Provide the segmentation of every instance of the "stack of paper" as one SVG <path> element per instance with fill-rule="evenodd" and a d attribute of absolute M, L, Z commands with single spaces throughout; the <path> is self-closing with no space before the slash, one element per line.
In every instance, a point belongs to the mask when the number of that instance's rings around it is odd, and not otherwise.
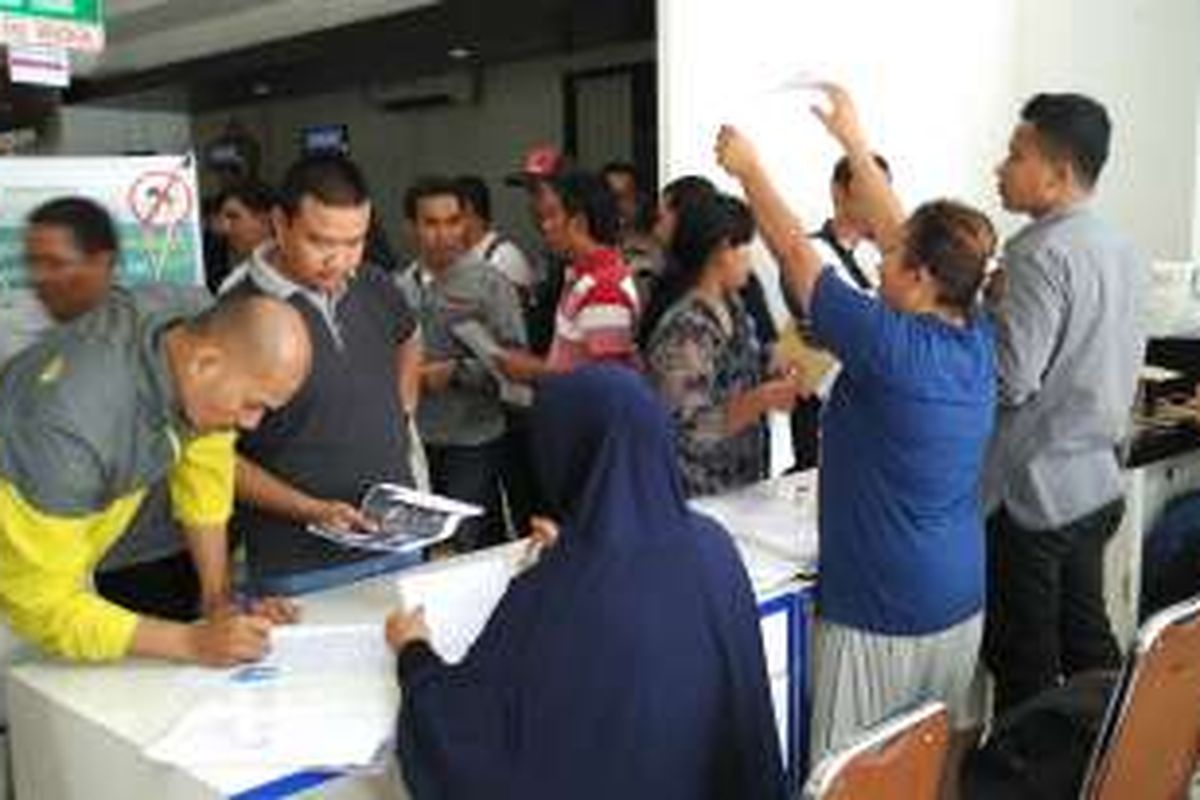
<path fill-rule="evenodd" d="M 523 567 L 523 560 L 529 546 L 528 541 L 523 540 L 399 573 L 397 580 L 402 606 L 408 609 L 422 607 L 432 637 L 431 646 L 447 662 L 456 663 L 462 660 L 483 629 L 506 590 L 512 578 Z"/>
<path fill-rule="evenodd" d="M 728 493 L 691 500 L 692 507 L 719 520 L 736 539 L 743 540 L 789 561 L 795 566 L 798 575 L 815 575 L 818 549 L 816 500 L 816 472 L 810 471 L 769 480 Z"/>
<path fill-rule="evenodd" d="M 746 540 L 734 537 L 734 543 L 752 585 L 756 591 L 768 591 L 794 580 L 801 574 L 794 562 L 783 558 L 776 553 L 769 551 Z"/>
<path fill-rule="evenodd" d="M 304 625 L 279 627 L 272 631 L 272 653 L 264 661 L 222 674 L 203 701 L 188 711 L 159 739 L 145 748 L 148 758 L 184 767 L 211 766 L 270 766 L 298 770 L 323 767 L 357 767 L 371 764 L 391 737 L 397 700 L 394 678 L 394 658 L 385 642 L 382 625 Z"/>

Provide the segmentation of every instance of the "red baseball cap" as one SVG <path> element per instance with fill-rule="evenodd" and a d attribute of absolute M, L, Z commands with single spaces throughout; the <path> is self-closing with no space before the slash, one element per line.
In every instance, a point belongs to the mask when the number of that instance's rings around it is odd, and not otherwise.
<path fill-rule="evenodd" d="M 564 170 L 566 166 L 566 160 L 561 152 L 557 147 L 547 144 L 543 144 L 532 147 L 525 153 L 520 171 L 507 176 L 505 180 L 507 184 L 515 186 L 527 186 L 536 181 L 550 178 Z"/>

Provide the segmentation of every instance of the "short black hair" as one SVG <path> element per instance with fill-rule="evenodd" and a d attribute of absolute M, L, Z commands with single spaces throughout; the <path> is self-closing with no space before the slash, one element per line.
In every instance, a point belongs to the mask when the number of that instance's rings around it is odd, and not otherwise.
<path fill-rule="evenodd" d="M 669 309 L 695 286 L 713 254 L 723 246 L 739 247 L 751 242 L 756 229 L 752 213 L 746 203 L 735 197 L 714 191 L 708 194 L 699 193 L 678 207 L 678 222 L 670 246 L 670 259 L 659 283 L 651 295 L 639 327 L 638 342 L 645 347 L 659 322 Z"/>
<path fill-rule="evenodd" d="M 442 196 L 449 196 L 454 197 L 461 207 L 464 201 L 457 181 L 448 177 L 440 175 L 429 175 L 418 178 L 407 190 L 404 197 L 404 212 L 407 220 L 416 221 L 418 206 L 421 200 L 431 197 Z"/>
<path fill-rule="evenodd" d="M 615 199 L 602 179 L 591 172 L 575 171 L 551 177 L 547 183 L 559 198 L 568 216 L 581 216 L 585 219 L 590 236 L 598 243 L 610 246 L 617 244 L 620 228 L 620 220 Z"/>
<path fill-rule="evenodd" d="M 967 314 L 972 310 L 996 246 L 996 233 L 988 217 L 974 208 L 952 200 L 938 200 L 923 204 L 915 210 L 904 226 L 903 263 L 910 268 L 923 267 L 931 274 L 937 285 L 937 298 L 940 303 Z"/>
<path fill-rule="evenodd" d="M 1101 103 L 1085 95 L 1073 93 L 1039 93 L 1030 99 L 1021 110 L 1021 119 L 1033 126 L 1048 154 L 1068 160 L 1079 183 L 1087 189 L 1093 187 L 1108 159 L 1111 137 L 1111 123 L 1106 109 Z"/>
<path fill-rule="evenodd" d="M 848 187 L 853 176 L 850 157 L 843 155 L 836 163 L 831 176 L 831 181 L 844 189 Z M 891 178 L 891 169 L 887 160 L 882 156 L 876 153 L 872 153 L 872 159 L 887 176 Z"/>
<path fill-rule="evenodd" d="M 639 174 L 636 166 L 631 162 L 620 160 L 615 160 L 607 163 L 601 168 L 601 175 L 604 179 L 613 174 L 629 176 L 633 181 L 635 187 L 640 186 Z"/>
<path fill-rule="evenodd" d="M 259 214 L 266 214 L 275 208 L 278 202 L 277 195 L 273 188 L 263 182 L 252 179 L 236 183 L 222 191 L 218 197 L 216 208 L 220 209 L 227 201 L 233 199 L 239 202 L 252 212 Z"/>
<path fill-rule="evenodd" d="M 292 164 L 287 171 L 282 182 L 279 195 L 279 205 L 288 217 L 294 217 L 304 197 L 309 196 L 324 205 L 343 208 L 361 206 L 369 202 L 369 192 L 366 180 L 358 166 L 348 158 L 333 154 L 315 154 L 303 157 Z"/>
<path fill-rule="evenodd" d="M 755 231 L 754 219 L 747 205 L 738 198 L 724 194 L 716 194 L 696 200 L 680 209 L 676 231 L 670 249 L 674 265 L 683 272 L 698 275 L 710 258 L 721 247 L 727 245 L 738 247 L 747 244 L 753 238 Z"/>
<path fill-rule="evenodd" d="M 69 230 L 77 249 L 86 256 L 106 252 L 115 254 L 119 252 L 119 239 L 113 220 L 105 208 L 89 198 L 78 196 L 67 196 L 50 200 L 36 207 L 27 217 L 27 224 L 61 227 Z"/>
<path fill-rule="evenodd" d="M 490 193 L 487 183 L 478 175 L 462 175 L 455 179 L 460 200 L 484 221 L 491 222 L 491 208 Z"/>

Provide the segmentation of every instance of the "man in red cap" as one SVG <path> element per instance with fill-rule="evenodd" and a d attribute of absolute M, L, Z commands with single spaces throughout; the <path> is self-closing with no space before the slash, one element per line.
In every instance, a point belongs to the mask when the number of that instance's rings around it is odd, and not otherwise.
<path fill-rule="evenodd" d="M 506 179 L 506 183 L 512 186 L 526 187 L 533 192 L 539 184 L 559 173 L 565 171 L 566 161 L 563 155 L 554 145 L 542 144 L 531 148 L 526 152 L 520 171 L 510 174 Z"/>
<path fill-rule="evenodd" d="M 514 380 L 530 381 L 548 373 L 566 372 L 586 363 L 604 360 L 636 365 L 635 329 L 638 312 L 638 299 L 632 275 L 616 247 L 620 221 L 612 194 L 598 177 L 590 173 L 572 172 L 543 181 L 534 202 L 539 228 L 550 251 L 570 260 L 557 306 L 553 340 L 545 359 L 524 351 L 508 350 L 502 361 L 502 369 Z"/>
<path fill-rule="evenodd" d="M 542 252 L 539 259 L 541 263 L 537 282 L 532 290 L 526 310 L 526 325 L 530 350 L 535 353 L 544 355 L 550 347 L 554 332 L 556 307 L 561 294 L 566 263 L 561 255 L 553 252 Z M 505 177 L 505 183 L 511 186 L 524 188 L 527 193 L 531 218 L 540 229 L 539 220 L 553 213 L 557 200 L 547 186 L 547 181 L 566 170 L 568 161 L 554 145 L 542 144 L 530 148 L 524 156 L 520 170 Z"/>

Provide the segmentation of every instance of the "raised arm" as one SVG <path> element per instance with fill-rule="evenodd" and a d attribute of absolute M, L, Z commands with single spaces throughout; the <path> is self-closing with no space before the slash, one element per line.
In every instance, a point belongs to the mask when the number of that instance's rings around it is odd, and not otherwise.
<path fill-rule="evenodd" d="M 782 199 L 761 163 L 755 147 L 747 137 L 731 126 L 723 126 L 717 138 L 716 149 L 717 160 L 723 169 L 740 183 L 765 241 L 778 261 L 786 289 L 807 311 L 816 282 L 822 268 L 820 258 L 809 241 L 803 223 Z"/>
<path fill-rule="evenodd" d="M 815 283 L 823 265 L 808 240 L 805 226 L 781 197 L 763 166 L 751 141 L 734 128 L 725 125 L 718 136 L 716 151 L 719 164 L 741 184 L 768 247 L 778 260 L 786 290 L 807 311 Z M 905 213 L 885 174 L 875 161 L 852 100 L 844 88 L 832 83 L 817 83 L 812 86 L 824 93 L 829 100 L 829 108 L 812 107 L 813 113 L 842 147 L 850 161 L 852 173 L 865 207 L 865 213 L 881 248 L 886 250 L 898 243 L 902 235 Z"/>
<path fill-rule="evenodd" d="M 812 86 L 823 92 L 829 100 L 829 109 L 812 106 L 812 111 L 831 135 L 840 144 L 849 160 L 857 195 L 862 198 L 865 213 L 881 249 L 886 250 L 899 243 L 906 214 L 886 175 L 876 162 L 861 125 L 853 102 L 848 92 L 839 85 L 831 83 L 817 83 Z"/>

